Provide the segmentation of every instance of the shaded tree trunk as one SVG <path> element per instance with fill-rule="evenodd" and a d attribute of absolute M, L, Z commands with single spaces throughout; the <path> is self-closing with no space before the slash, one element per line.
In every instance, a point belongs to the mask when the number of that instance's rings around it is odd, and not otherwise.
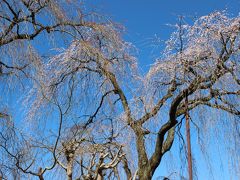
<path fill-rule="evenodd" d="M 139 169 L 138 174 L 139 180 L 151 180 L 152 178 L 152 174 L 153 174 L 150 169 L 150 167 L 146 166 L 146 169 Z"/>

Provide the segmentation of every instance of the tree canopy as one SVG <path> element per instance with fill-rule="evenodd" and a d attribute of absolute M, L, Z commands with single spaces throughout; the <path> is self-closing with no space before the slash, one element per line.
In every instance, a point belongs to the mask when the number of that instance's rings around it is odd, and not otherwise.
<path fill-rule="evenodd" d="M 240 17 L 230 17 L 224 12 L 215 12 L 199 18 L 188 24 L 181 18 L 170 38 L 165 43 L 165 48 L 146 73 L 141 73 L 136 56 L 136 49 L 132 43 L 125 41 L 123 37 L 124 27 L 93 11 L 89 11 L 83 2 L 71 0 L 52 1 L 48 0 L 1 0 L 0 5 L 0 86 L 1 90 L 0 117 L 0 179 L 67 179 L 151 179 L 174 143 L 179 143 L 180 151 L 174 149 L 173 156 L 178 156 L 178 152 L 185 155 L 185 143 L 182 133 L 187 111 L 191 118 L 191 122 L 198 134 L 200 147 L 203 151 L 207 151 L 208 140 L 212 139 L 224 140 L 218 145 L 229 150 L 229 156 L 233 156 L 235 161 L 230 167 L 235 169 L 234 176 L 239 174 L 239 126 L 240 64 L 239 60 L 240 50 Z M 15 100 L 17 107 L 7 101 L 10 96 Z M 14 113 L 14 109 L 22 109 L 18 111 Z"/>

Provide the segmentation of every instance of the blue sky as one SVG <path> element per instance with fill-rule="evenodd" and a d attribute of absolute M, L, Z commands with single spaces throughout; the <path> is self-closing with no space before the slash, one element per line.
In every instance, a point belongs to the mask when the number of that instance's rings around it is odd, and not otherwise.
<path fill-rule="evenodd" d="M 126 39 L 134 43 L 137 47 L 139 51 L 139 55 L 140 65 L 144 66 L 143 69 L 147 66 L 153 62 L 153 58 L 160 54 L 158 50 L 152 41 L 156 35 L 162 40 L 166 40 L 169 36 L 173 29 L 166 25 L 169 24 L 176 24 L 178 16 L 181 15 L 185 16 L 189 18 L 193 17 L 197 17 L 208 14 L 214 11 L 219 10 L 226 10 L 230 14 L 235 15 L 239 13 L 240 5 L 240 1 L 238 0 L 193 0 L 169 0 L 165 1 L 161 0 L 94 0 L 89 2 L 93 7 L 101 11 L 105 14 L 109 16 L 116 21 L 122 24 L 126 27 Z"/>
<path fill-rule="evenodd" d="M 218 11 L 227 10 L 228 15 L 233 16 L 239 14 L 240 8 L 240 0 L 203 0 L 199 1 L 189 0 L 170 0 L 166 1 L 156 0 L 95 0 L 90 2 L 94 7 L 117 22 L 123 24 L 126 28 L 125 39 L 133 43 L 138 49 L 138 56 L 140 67 L 145 73 L 151 64 L 154 62 L 154 58 L 161 55 L 160 50 L 163 45 L 164 40 L 168 39 L 173 29 L 166 25 L 168 24 L 176 24 L 179 15 L 185 16 L 190 19 L 194 17 L 198 17 L 209 14 L 214 11 Z M 228 167 L 228 162 L 227 157 L 221 157 L 221 161 L 216 153 L 213 141 L 212 143 L 210 155 L 215 167 L 212 169 L 215 179 L 235 179 L 235 177 L 231 177 L 227 169 Z M 204 157 L 200 155 L 195 156 L 196 160 L 198 179 L 211 179 L 214 178 L 210 175 L 207 163 L 204 162 Z M 167 175 L 166 166 L 162 164 L 158 169 L 155 175 L 155 178 L 162 175 Z M 194 147 L 193 150 L 195 154 L 199 154 L 199 150 L 195 146 L 197 142 L 196 137 L 196 133 L 192 132 L 192 143 Z M 163 41 L 159 41 L 159 46 L 153 46 L 156 45 L 155 37 L 157 37 Z M 178 146 L 176 143 L 172 150 L 177 150 Z M 166 162 L 166 164 L 171 164 L 171 162 Z"/>

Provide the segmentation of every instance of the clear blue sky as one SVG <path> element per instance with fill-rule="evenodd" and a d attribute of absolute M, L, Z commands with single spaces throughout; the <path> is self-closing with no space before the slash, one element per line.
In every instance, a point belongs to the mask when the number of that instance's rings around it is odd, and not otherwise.
<path fill-rule="evenodd" d="M 163 40 L 168 38 L 173 29 L 165 24 L 176 24 L 179 15 L 183 15 L 189 17 L 200 16 L 205 15 L 217 10 L 227 10 L 231 14 L 235 15 L 238 14 L 240 7 L 240 0 L 172 0 L 162 1 L 164 0 L 94 0 L 88 2 L 92 5 L 95 5 L 95 8 L 99 10 L 99 9 L 107 15 L 111 16 L 115 21 L 119 22 L 125 26 L 127 30 L 126 39 L 134 43 L 138 47 L 139 51 L 139 56 L 140 64 L 145 66 L 151 64 L 153 61 L 153 57 L 158 53 L 157 48 L 152 46 L 154 44 L 152 41 L 156 34 L 161 40 Z"/>
<path fill-rule="evenodd" d="M 161 47 L 157 49 L 153 41 L 156 34 L 162 40 L 167 40 L 173 30 L 166 24 L 176 24 L 178 16 L 181 15 L 191 18 L 192 17 L 199 17 L 203 15 L 206 15 L 214 11 L 223 10 L 227 10 L 228 14 L 232 16 L 239 14 L 240 8 L 240 0 L 188 0 L 169 0 L 165 1 L 161 0 L 95 0 L 88 3 L 95 6 L 95 8 L 109 16 L 114 20 L 124 25 L 127 30 L 125 37 L 127 41 L 133 42 L 139 50 L 138 59 L 139 57 L 139 63 L 143 71 L 147 71 L 150 64 L 154 62 L 154 57 L 159 56 Z M 221 157 L 222 163 L 215 153 L 214 142 L 213 143 L 212 151 L 213 150 L 212 158 L 214 162 L 213 176 L 217 179 L 236 179 L 230 176 L 227 170 L 228 166 L 226 157 Z M 197 161 L 196 163 L 198 172 L 198 179 L 212 179 L 213 177 L 209 176 L 208 165 L 202 161 L 203 157 L 198 155 L 195 157 Z M 166 166 L 161 165 L 158 169 L 155 175 L 155 178 L 161 175 L 167 175 Z M 197 154 L 199 154 L 199 150 L 194 147 L 193 151 Z M 193 136 L 193 147 L 196 143 L 196 140 Z M 175 144 L 173 151 L 177 149 L 177 145 Z M 171 165 L 171 162 L 167 163 Z"/>

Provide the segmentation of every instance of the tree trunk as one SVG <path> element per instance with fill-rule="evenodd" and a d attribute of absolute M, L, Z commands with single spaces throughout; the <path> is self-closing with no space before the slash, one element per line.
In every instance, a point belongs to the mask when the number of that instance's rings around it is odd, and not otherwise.
<path fill-rule="evenodd" d="M 40 167 L 38 171 L 39 176 L 38 174 L 38 176 L 39 180 L 44 180 L 43 175 L 43 171 L 41 167 Z"/>
<path fill-rule="evenodd" d="M 72 180 L 72 166 L 68 166 L 67 169 L 67 178 L 68 180 Z"/>
<path fill-rule="evenodd" d="M 39 175 L 39 180 L 44 180 L 43 175 Z"/>
<path fill-rule="evenodd" d="M 103 180 L 103 176 L 100 174 L 97 175 L 97 180 Z"/>
<path fill-rule="evenodd" d="M 72 180 L 72 175 L 73 165 L 73 161 L 74 159 L 72 153 L 67 159 L 67 173 L 66 171 L 67 175 L 67 180 Z"/>
<path fill-rule="evenodd" d="M 139 180 L 151 180 L 152 178 L 152 174 L 150 170 L 150 167 L 147 167 L 143 169 L 139 169 L 138 174 Z"/>

